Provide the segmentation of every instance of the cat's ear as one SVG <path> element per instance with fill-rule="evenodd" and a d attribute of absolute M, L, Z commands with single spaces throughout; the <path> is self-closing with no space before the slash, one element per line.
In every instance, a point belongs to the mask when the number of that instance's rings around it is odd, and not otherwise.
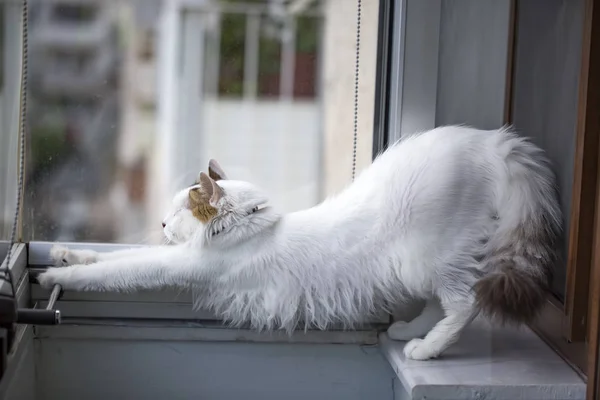
<path fill-rule="evenodd" d="M 221 180 L 225 180 L 228 178 L 227 177 L 223 170 L 216 160 L 212 159 L 209 162 L 208 170 L 209 174 L 209 177 L 216 181 Z"/>
<path fill-rule="evenodd" d="M 218 185 L 217 185 L 216 181 L 203 172 L 201 172 L 199 178 L 199 182 L 204 192 L 208 194 L 210 198 L 210 205 L 215 206 L 218 202 L 224 195 L 223 189 Z"/>

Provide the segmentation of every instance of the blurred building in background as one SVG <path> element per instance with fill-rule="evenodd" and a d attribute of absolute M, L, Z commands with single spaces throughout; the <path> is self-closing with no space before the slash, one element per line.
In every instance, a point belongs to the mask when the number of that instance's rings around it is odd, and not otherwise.
<path fill-rule="evenodd" d="M 350 183 L 352 149 L 356 3 L 344 0 L 272 0 L 268 1 L 168 0 L 39 0 L 31 1 L 30 40 L 30 114 L 38 117 L 28 120 L 27 200 L 31 215 L 24 217 L 28 239 L 152 243 L 160 241 L 160 221 L 174 191 L 193 183 L 200 170 L 205 170 L 210 157 L 219 160 L 230 176 L 260 184 L 270 195 L 274 205 L 288 212 L 311 206 Z M 368 164 L 371 158 L 378 1 L 363 2 L 359 119 L 358 169 Z"/>
<path fill-rule="evenodd" d="M 30 2 L 31 16 L 29 27 L 29 41 L 28 112 L 37 117 L 28 119 L 28 145 L 31 156 L 27 160 L 29 206 L 35 210 L 37 223 L 29 226 L 33 235 L 50 235 L 58 240 L 72 240 L 90 235 L 109 240 L 114 235 L 113 224 L 107 216 L 103 199 L 106 188 L 113 182 L 112 167 L 116 161 L 115 153 L 120 101 L 120 87 L 118 77 L 122 59 L 118 37 L 118 12 L 114 2 L 70 0 L 39 0 Z"/>

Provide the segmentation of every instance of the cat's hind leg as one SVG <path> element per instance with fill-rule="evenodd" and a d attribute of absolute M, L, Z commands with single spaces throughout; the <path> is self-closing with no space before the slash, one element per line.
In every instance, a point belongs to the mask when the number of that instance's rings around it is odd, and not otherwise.
<path fill-rule="evenodd" d="M 474 305 L 474 300 L 471 289 L 475 280 L 473 275 L 466 270 L 453 269 L 445 276 L 440 277 L 441 283 L 438 287 L 437 293 L 444 311 L 445 317 L 438 322 L 423 338 L 414 338 L 404 346 L 404 354 L 408 359 L 421 360 L 426 360 L 437 357 L 458 340 L 462 331 L 477 315 Z"/>
<path fill-rule="evenodd" d="M 444 316 L 444 312 L 438 299 L 433 298 L 427 301 L 424 308 L 420 314 L 411 321 L 396 321 L 387 329 L 388 337 L 393 340 L 406 341 L 416 338 L 420 338 L 426 335 Z"/>

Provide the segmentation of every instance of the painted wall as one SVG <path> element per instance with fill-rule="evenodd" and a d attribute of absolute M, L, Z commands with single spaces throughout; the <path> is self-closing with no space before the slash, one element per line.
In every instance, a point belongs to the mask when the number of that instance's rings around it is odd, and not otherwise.
<path fill-rule="evenodd" d="M 584 0 L 520 0 L 517 12 L 517 30 L 514 79 L 513 123 L 517 129 L 544 149 L 555 167 L 565 228 L 569 223 L 575 154 L 575 145 L 579 80 L 583 35 Z M 554 273 L 553 286 L 554 292 L 560 297 L 564 296 L 566 277 L 566 263 L 557 263 Z M 565 261 L 568 246 L 567 238 L 563 238 L 562 249 Z"/>
<path fill-rule="evenodd" d="M 509 30 L 510 0 L 479 0 L 475 1 L 447 0 L 441 2 L 436 119 L 436 126 L 465 123 L 481 129 L 494 129 L 503 126 Z"/>
<path fill-rule="evenodd" d="M 17 346 L 13 348 L 9 356 L 8 363 L 8 367 L 0 383 L 0 399 L 11 400 L 36 400 L 36 364 L 35 359 L 32 327 L 28 327 L 23 334 L 23 340 L 19 341 Z"/>

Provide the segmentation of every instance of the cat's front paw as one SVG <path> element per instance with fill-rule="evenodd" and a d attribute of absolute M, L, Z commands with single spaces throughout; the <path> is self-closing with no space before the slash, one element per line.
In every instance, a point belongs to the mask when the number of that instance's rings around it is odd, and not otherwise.
<path fill-rule="evenodd" d="M 96 252 L 91 250 L 71 250 L 64 246 L 56 245 L 51 248 L 50 253 L 50 257 L 56 266 L 64 266 L 80 264 L 90 264 L 96 262 L 98 258 Z"/>
<path fill-rule="evenodd" d="M 54 285 L 58 283 L 64 277 L 64 273 L 66 269 L 56 268 L 49 268 L 48 270 L 38 275 L 37 280 L 41 287 L 45 289 L 52 289 Z"/>
<path fill-rule="evenodd" d="M 77 287 L 76 283 L 73 279 L 73 274 L 79 266 L 69 266 L 71 267 L 59 268 L 49 268 L 44 272 L 37 276 L 37 280 L 41 287 L 45 289 L 52 289 L 54 285 L 59 284 L 64 289 L 73 290 L 77 290 L 82 288 Z"/>
<path fill-rule="evenodd" d="M 416 338 L 409 341 L 405 346 L 403 351 L 406 358 L 414 360 L 428 360 L 437 357 L 439 354 L 431 347 L 427 341 L 423 339 Z"/>

